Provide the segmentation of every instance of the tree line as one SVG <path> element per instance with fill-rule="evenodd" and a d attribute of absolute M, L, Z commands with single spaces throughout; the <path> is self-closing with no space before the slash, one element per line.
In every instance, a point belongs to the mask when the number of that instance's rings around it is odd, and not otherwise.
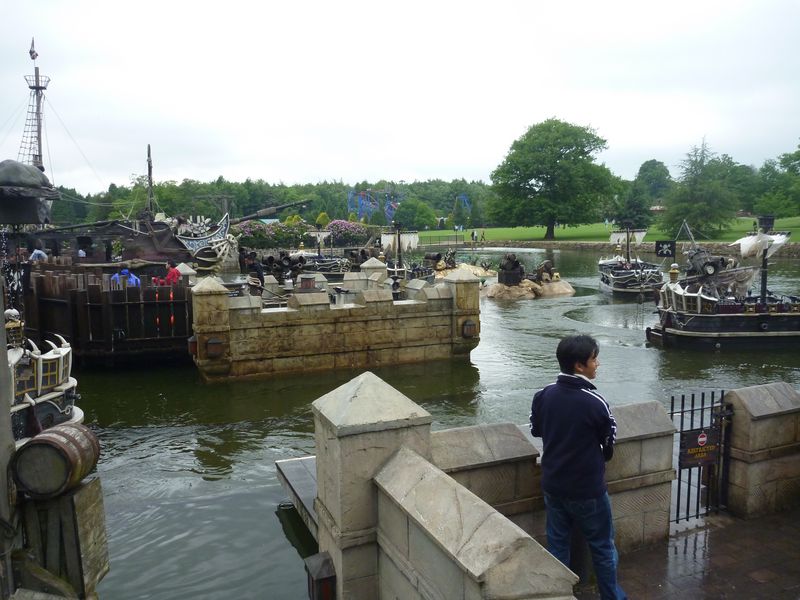
<path fill-rule="evenodd" d="M 323 212 L 327 220 L 355 221 L 358 217 L 347 207 L 348 192 L 369 192 L 379 205 L 366 220 L 371 225 L 388 225 L 386 203 L 400 200 L 392 219 L 410 229 L 503 226 L 544 226 L 544 239 L 555 239 L 556 225 L 579 225 L 607 220 L 644 228 L 657 219 L 662 229 L 676 233 L 685 219 L 700 235 L 726 230 L 737 214 L 770 214 L 780 217 L 800 215 L 800 144 L 796 150 L 766 161 L 759 167 L 737 163 L 730 155 L 714 153 L 705 140 L 689 149 L 674 179 L 664 163 L 653 158 L 643 162 L 632 182 L 614 175 L 606 166 L 597 162 L 597 153 L 607 148 L 607 141 L 592 128 L 550 119 L 532 126 L 511 144 L 509 151 L 491 175 L 491 182 L 456 180 L 358 182 L 350 185 L 340 181 L 290 185 L 254 180 L 233 183 L 222 178 L 207 183 L 186 179 L 179 183 L 171 181 L 154 183 L 155 210 L 170 215 L 203 215 L 216 220 L 228 211 L 233 218 L 248 215 L 266 207 L 300 201 L 304 204 L 287 210 L 280 216 L 297 215 L 308 223 L 315 223 Z M 53 204 L 52 217 L 53 224 L 71 224 L 137 217 L 146 206 L 148 195 L 147 177 L 137 175 L 128 186 L 111 185 L 104 194 L 81 196 L 73 189 L 62 189 L 62 199 Z"/>

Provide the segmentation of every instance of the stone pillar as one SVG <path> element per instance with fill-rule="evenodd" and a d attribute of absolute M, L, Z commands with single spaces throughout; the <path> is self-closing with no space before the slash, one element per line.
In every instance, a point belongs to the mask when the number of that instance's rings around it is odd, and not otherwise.
<path fill-rule="evenodd" d="M 194 360 L 204 378 L 224 377 L 230 372 L 231 364 L 229 306 L 228 290 L 212 277 L 206 277 L 192 288 L 193 318 L 193 329 L 197 342 L 197 353 Z"/>
<path fill-rule="evenodd" d="M 318 537 L 319 551 L 329 553 L 333 561 L 337 579 L 337 597 L 352 600 L 371 600 L 378 598 L 377 491 L 373 478 L 393 454 L 402 447 L 407 447 L 429 460 L 431 456 L 430 437 L 431 415 L 371 372 L 366 372 L 318 399 L 312 404 L 315 426 L 315 440 L 317 456 L 317 496 L 314 505 L 318 520 Z"/>
<path fill-rule="evenodd" d="M 790 384 L 780 382 L 728 391 L 724 398 L 733 405 L 732 430 L 728 495 L 728 509 L 738 516 L 747 518 L 779 511 L 800 504 L 800 394 Z"/>
<path fill-rule="evenodd" d="M 365 273 L 367 279 L 370 279 L 373 274 L 377 274 L 379 277 L 379 282 L 387 278 L 387 265 L 376 258 L 372 257 L 362 263 L 359 268 L 360 272 Z"/>
<path fill-rule="evenodd" d="M 469 354 L 478 344 L 480 339 L 480 300 L 479 295 L 480 279 L 465 269 L 457 269 L 444 278 L 445 283 L 453 292 L 453 312 L 452 323 L 453 355 Z"/>

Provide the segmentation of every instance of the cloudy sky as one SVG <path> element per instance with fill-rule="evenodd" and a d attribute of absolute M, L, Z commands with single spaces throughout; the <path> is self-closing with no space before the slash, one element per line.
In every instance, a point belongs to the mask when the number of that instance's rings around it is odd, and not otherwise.
<path fill-rule="evenodd" d="M 52 180 L 85 194 L 105 191 L 109 184 L 128 185 L 132 175 L 146 174 L 146 145 L 151 143 L 156 181 L 260 179 L 291 184 L 323 181 L 465 179 L 487 181 L 512 144 L 529 126 L 552 117 L 592 128 L 609 143 L 599 158 L 617 175 L 632 179 L 642 162 L 653 158 L 664 162 L 675 176 L 686 153 L 705 139 L 711 150 L 752 166 L 796 149 L 800 140 L 800 0 L 643 2 L 460 0 L 351 1 L 39 0 L 5 3 L 0 52 L 0 159 L 17 158 L 29 95 L 23 76 L 34 72 L 27 50 L 35 36 L 40 71 L 52 78 L 45 101 L 46 136 L 45 167 Z"/>

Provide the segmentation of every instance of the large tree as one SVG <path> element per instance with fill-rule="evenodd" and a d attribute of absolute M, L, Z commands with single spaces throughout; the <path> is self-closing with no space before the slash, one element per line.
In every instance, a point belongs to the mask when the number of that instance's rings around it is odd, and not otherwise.
<path fill-rule="evenodd" d="M 762 195 L 755 203 L 753 209 L 760 214 L 772 214 L 778 217 L 788 217 L 800 214 L 800 145 L 795 152 L 783 154 L 776 160 L 767 160 L 759 171 L 759 176 L 762 183 Z"/>
<path fill-rule="evenodd" d="M 646 183 L 637 178 L 632 184 L 628 186 L 626 191 L 616 196 L 611 202 L 608 209 L 609 216 L 619 227 L 625 224 L 633 228 L 646 228 L 652 220 L 651 203 L 651 197 Z"/>
<path fill-rule="evenodd" d="M 639 169 L 635 181 L 641 184 L 640 190 L 648 195 L 653 204 L 660 204 L 667 193 L 673 184 L 672 178 L 668 169 L 664 163 L 654 159 L 643 162 Z"/>
<path fill-rule="evenodd" d="M 681 178 L 668 195 L 665 204 L 666 209 L 659 221 L 663 230 L 677 234 L 684 219 L 695 232 L 708 236 L 714 233 L 728 228 L 735 215 L 737 207 L 737 192 L 730 179 L 726 177 L 729 171 L 728 158 L 718 159 L 703 140 L 701 146 L 692 148 L 681 165 Z"/>
<path fill-rule="evenodd" d="M 435 228 L 437 222 L 435 213 L 431 207 L 417 199 L 413 198 L 408 198 L 400 203 L 395 213 L 394 218 L 396 222 L 402 223 L 404 228 L 422 230 Z"/>
<path fill-rule="evenodd" d="M 576 225 L 594 222 L 598 217 L 599 204 L 611 194 L 615 178 L 605 166 L 596 164 L 594 154 L 606 148 L 606 140 L 598 136 L 591 128 L 574 125 L 553 118 L 530 127 L 525 134 L 513 143 L 504 161 L 496 168 L 491 177 L 499 198 L 490 203 L 488 211 L 493 222 L 506 225 L 542 225 L 546 227 L 544 239 L 555 240 L 555 223 Z"/>

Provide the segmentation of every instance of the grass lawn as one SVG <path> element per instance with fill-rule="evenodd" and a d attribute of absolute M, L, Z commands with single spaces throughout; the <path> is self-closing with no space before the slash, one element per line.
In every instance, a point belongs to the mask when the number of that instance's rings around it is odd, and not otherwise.
<path fill-rule="evenodd" d="M 604 242 L 608 241 L 612 226 L 607 227 L 602 223 L 574 227 L 556 228 L 555 235 L 555 241 L 593 241 Z M 536 241 L 544 239 L 545 227 L 513 227 L 511 228 L 488 228 L 484 229 L 487 241 Z M 715 237 L 708 239 L 697 239 L 698 242 L 733 242 L 752 230 L 754 218 L 750 217 L 742 217 L 735 220 L 731 228 Z M 465 241 L 469 241 L 471 230 L 466 229 L 458 233 L 442 230 L 422 231 L 418 233 L 421 239 L 450 237 L 461 234 Z M 791 231 L 800 229 L 800 216 L 781 219 L 776 219 L 774 229 L 778 231 L 785 230 Z M 654 226 L 648 229 L 647 239 L 652 241 L 672 238 Z M 476 231 L 480 234 L 482 230 L 477 227 Z M 684 235 L 682 239 L 688 239 Z"/>

